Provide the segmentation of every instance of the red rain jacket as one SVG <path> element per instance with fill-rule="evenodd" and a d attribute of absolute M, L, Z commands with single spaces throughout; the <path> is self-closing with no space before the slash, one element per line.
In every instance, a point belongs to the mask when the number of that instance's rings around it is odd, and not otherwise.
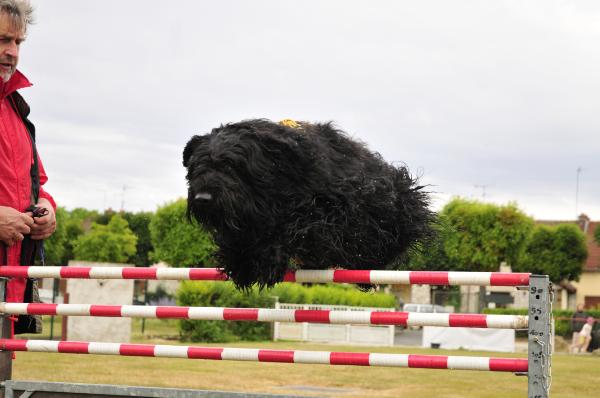
<path fill-rule="evenodd" d="M 0 78 L 0 206 L 11 207 L 22 212 L 31 205 L 31 182 L 30 171 L 33 161 L 32 145 L 30 136 L 23 122 L 10 104 L 13 99 L 9 96 L 17 90 L 32 86 L 25 76 L 17 70 L 6 84 Z M 23 302 L 26 279 L 20 278 L 13 278 L 8 283 L 6 295 L 7 302 Z M 5 245 L 0 244 L 0 265 L 20 265 L 21 242 L 5 250 Z M 46 184 L 47 177 L 38 156 L 40 185 Z M 54 199 L 40 187 L 39 197 L 48 199 L 56 209 Z M 1 264 L 6 257 L 8 264 Z"/>

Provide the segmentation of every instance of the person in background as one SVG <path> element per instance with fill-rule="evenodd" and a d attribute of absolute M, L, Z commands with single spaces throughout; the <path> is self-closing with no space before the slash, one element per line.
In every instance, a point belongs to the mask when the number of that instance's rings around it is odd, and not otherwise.
<path fill-rule="evenodd" d="M 573 332 L 572 337 L 572 341 L 571 346 L 574 346 L 578 340 L 579 336 L 579 333 L 586 322 L 588 315 L 584 310 L 584 304 L 577 304 L 576 310 L 571 319 L 571 331 Z"/>
<path fill-rule="evenodd" d="M 48 179 L 38 155 L 35 140 L 35 128 L 28 118 L 30 108 L 17 90 L 30 87 L 32 83 L 17 69 L 20 47 L 26 36 L 28 25 L 32 23 L 33 10 L 28 0 L 0 0 L 0 250 L 0 265 L 5 266 L 33 265 L 36 255 L 43 254 L 43 240 L 51 236 L 56 228 L 55 209 L 56 205 L 52 196 L 45 191 L 43 186 Z M 35 281 L 23 278 L 11 278 L 7 284 L 5 301 L 10 302 L 34 302 L 37 289 Z M 33 333 L 41 331 L 41 325 L 34 317 L 22 315 L 12 321 L 13 333 Z"/>
<path fill-rule="evenodd" d="M 571 345 L 570 349 L 570 353 L 576 353 L 586 352 L 589 345 L 591 341 L 592 336 L 592 332 L 594 321 L 594 317 L 588 317 L 585 323 L 578 334 L 577 341 Z"/>

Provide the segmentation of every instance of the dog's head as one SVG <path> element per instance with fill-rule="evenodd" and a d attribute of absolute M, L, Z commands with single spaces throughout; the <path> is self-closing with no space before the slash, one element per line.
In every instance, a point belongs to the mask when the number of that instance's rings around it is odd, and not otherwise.
<path fill-rule="evenodd" d="M 302 140 L 293 129 L 265 120 L 250 120 L 237 123 L 229 124 L 213 129 L 210 134 L 193 137 L 186 145 L 183 155 L 183 164 L 187 168 L 188 192 L 188 214 L 200 222 L 215 229 L 241 230 L 242 226 L 278 211 L 278 202 L 284 199 L 291 189 L 296 189 L 307 161 L 300 153 Z"/>

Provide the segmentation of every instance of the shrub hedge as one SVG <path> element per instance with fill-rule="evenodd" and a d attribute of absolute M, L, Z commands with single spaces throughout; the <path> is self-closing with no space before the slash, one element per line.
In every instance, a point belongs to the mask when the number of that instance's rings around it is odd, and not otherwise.
<path fill-rule="evenodd" d="M 255 288 L 247 291 L 239 291 L 230 282 L 204 282 L 184 281 L 178 292 L 178 305 L 185 306 L 248 308 L 273 308 L 276 301 L 287 303 L 308 304 L 326 304 L 387 308 L 396 306 L 396 301 L 394 295 L 377 292 L 363 292 L 353 286 L 337 285 L 323 285 L 305 286 L 298 284 L 280 284 L 271 289 L 260 290 Z M 206 342 L 227 342 L 243 340 L 253 341 L 270 339 L 271 324 L 262 322 L 234 321 L 229 322 L 217 321 L 179 320 L 179 332 L 181 341 Z"/>

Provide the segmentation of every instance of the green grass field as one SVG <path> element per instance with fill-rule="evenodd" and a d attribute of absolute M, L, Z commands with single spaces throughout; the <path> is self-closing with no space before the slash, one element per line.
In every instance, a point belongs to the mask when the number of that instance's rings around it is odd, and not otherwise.
<path fill-rule="evenodd" d="M 422 397 L 527 397 L 527 379 L 508 373 L 468 371 L 433 370 L 293 364 L 281 364 L 153 358 L 31 353 L 17 353 L 12 375 L 15 380 L 36 380 L 201 389 L 328 397 L 397 397 L 401 396 Z M 553 358 L 552 397 L 595 398 L 599 396 L 600 378 L 600 355 L 569 355 L 559 352 Z M 452 351 L 411 348 L 385 348 L 305 344 L 292 342 L 248 343 L 224 344 L 217 346 L 310 350 L 408 353 L 450 355 L 473 355 L 515 357 L 524 357 L 524 354 L 504 354 L 466 351 Z M 140 334 L 141 326 L 138 319 L 132 326 L 134 342 L 162 344 L 179 344 L 172 341 L 174 321 L 147 320 L 144 336 Z"/>

